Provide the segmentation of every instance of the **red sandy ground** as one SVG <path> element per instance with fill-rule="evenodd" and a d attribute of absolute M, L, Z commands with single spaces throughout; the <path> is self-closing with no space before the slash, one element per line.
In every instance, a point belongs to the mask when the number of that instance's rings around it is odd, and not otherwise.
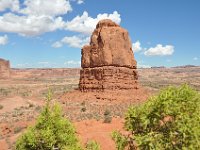
<path fill-rule="evenodd" d="M 116 111 L 116 107 L 121 107 L 121 105 L 125 106 L 124 111 L 128 105 L 132 104 L 138 104 L 145 101 L 150 94 L 147 90 L 141 88 L 135 91 L 122 91 L 114 92 L 110 91 L 105 93 L 97 92 L 93 92 L 83 93 L 79 91 L 74 91 L 67 93 L 63 95 L 59 98 L 59 102 L 61 102 L 64 112 L 68 111 L 70 115 L 72 112 L 74 116 L 81 114 L 79 106 L 82 102 L 87 101 L 87 106 L 91 106 L 90 111 L 87 107 L 87 113 L 99 112 L 100 114 L 104 113 L 106 108 L 113 108 L 109 111 Z M 111 133 L 116 130 L 120 131 L 124 131 L 123 127 L 124 123 L 124 119 L 114 116 L 111 123 L 103 123 L 102 117 L 99 121 L 92 119 L 88 120 L 76 121 L 76 119 L 71 118 L 75 126 L 78 135 L 82 144 L 85 145 L 89 140 L 93 140 L 97 141 L 100 145 L 102 150 L 115 150 L 115 144 L 111 137 Z M 19 119 L 18 121 L 10 123 L 0 123 L 0 133 L 3 138 L 0 139 L 0 150 L 6 150 L 11 149 L 11 147 L 19 136 L 25 129 L 28 126 L 34 123 L 34 120 L 30 121 L 25 120 L 25 121 Z M 2 104 L 5 103 L 4 108 L 0 113 L 3 111 L 13 111 L 16 107 L 25 106 L 29 103 L 33 103 L 39 105 L 43 105 L 34 101 L 26 101 L 19 97 L 15 97 L 15 99 L 8 98 L 7 100 L 1 100 Z M 24 129 L 19 133 L 14 134 L 14 128 L 21 127 Z M 65 105 L 71 101 L 72 105 Z M 75 112 L 71 111 L 73 108 Z M 72 107 L 69 110 L 68 107 Z"/>
<path fill-rule="evenodd" d="M 81 122 L 75 122 L 74 125 L 76 129 L 77 134 L 80 140 L 82 145 L 85 145 L 88 141 L 93 140 L 97 141 L 100 145 L 101 146 L 101 150 L 115 150 L 115 144 L 112 139 L 111 136 L 111 134 L 114 130 L 123 131 L 124 120 L 119 118 L 113 118 L 111 123 L 103 123 L 103 121 L 89 120 L 79 121 Z M 14 143 L 21 133 L 15 134 L 13 134 L 13 130 L 10 126 L 6 124 L 2 124 L 1 127 L 2 130 L 4 134 L 10 135 L 7 141 L 6 138 L 0 140 L 0 150 L 8 150 L 9 148 L 8 143 Z M 16 126 L 21 126 L 19 127 L 25 126 L 25 127 L 31 124 L 33 124 L 33 122 L 28 123 L 26 122 L 19 122 L 14 125 Z"/>
<path fill-rule="evenodd" d="M 111 137 L 111 134 L 114 130 L 123 131 L 124 120 L 119 118 L 113 118 L 112 122 L 110 123 L 103 123 L 102 121 L 90 120 L 78 122 L 74 123 L 77 130 L 77 134 L 78 134 L 81 140 L 82 144 L 84 144 L 91 140 L 93 140 L 97 141 L 100 145 L 102 150 L 115 150 L 115 144 Z"/>

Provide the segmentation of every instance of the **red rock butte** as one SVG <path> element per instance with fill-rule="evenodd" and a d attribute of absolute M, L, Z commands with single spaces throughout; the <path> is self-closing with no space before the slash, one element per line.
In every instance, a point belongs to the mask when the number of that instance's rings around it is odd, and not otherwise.
<path fill-rule="evenodd" d="M 10 62 L 6 60 L 0 58 L 0 79 L 10 78 Z"/>
<path fill-rule="evenodd" d="M 83 47 L 82 50 L 81 66 L 79 86 L 80 91 L 85 91 L 83 92 L 92 91 L 118 90 L 135 89 L 139 88 L 137 83 L 138 75 L 136 68 L 137 68 L 137 63 L 135 59 L 134 60 L 134 55 L 132 49 L 132 44 L 127 30 L 124 29 L 114 22 L 108 19 L 106 19 L 98 22 L 95 29 L 91 35 L 90 44 Z"/>

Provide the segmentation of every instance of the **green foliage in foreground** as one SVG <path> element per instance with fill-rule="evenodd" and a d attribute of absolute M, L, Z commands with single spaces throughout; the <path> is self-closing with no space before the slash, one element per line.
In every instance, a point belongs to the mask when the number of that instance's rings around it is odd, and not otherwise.
<path fill-rule="evenodd" d="M 126 129 L 132 133 L 131 137 L 127 138 L 127 140 L 129 143 L 129 149 L 134 149 L 134 146 L 142 150 L 200 150 L 200 93 L 194 90 L 190 86 L 184 85 L 178 88 L 174 87 L 170 87 L 161 91 L 159 95 L 151 98 L 145 103 L 139 106 L 134 106 L 129 109 L 125 119 L 126 120 L 125 125 Z M 135 143 L 135 146 L 131 145 L 131 143 Z"/>
<path fill-rule="evenodd" d="M 86 145 L 86 149 L 89 150 L 100 150 L 100 145 L 95 141 L 89 141 Z"/>
<path fill-rule="evenodd" d="M 50 105 L 50 101 L 52 96 L 50 91 L 47 96 L 47 103 L 36 122 L 35 126 L 31 127 L 17 140 L 16 145 L 16 150 L 51 150 L 55 149 L 64 150 L 81 150 L 77 139 L 75 135 L 75 130 L 71 123 L 69 121 L 62 117 L 61 107 L 57 104 Z"/>
<path fill-rule="evenodd" d="M 120 133 L 118 131 L 114 131 L 111 136 L 113 137 L 111 138 L 115 141 L 116 145 L 116 149 L 119 150 L 124 150 L 127 145 L 128 145 L 128 141 L 127 141 L 126 137 L 125 137 Z"/>

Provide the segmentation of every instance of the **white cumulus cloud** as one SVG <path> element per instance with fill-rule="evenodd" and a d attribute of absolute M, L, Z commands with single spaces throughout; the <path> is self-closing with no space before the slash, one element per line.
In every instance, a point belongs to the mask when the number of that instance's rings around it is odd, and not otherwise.
<path fill-rule="evenodd" d="M 150 56 L 159 56 L 172 55 L 174 52 L 174 46 L 170 45 L 163 46 L 162 44 L 158 44 L 156 47 L 152 47 L 148 49 L 148 50 L 144 52 L 145 55 Z"/>
<path fill-rule="evenodd" d="M 2 36 L 0 36 L 0 45 L 6 45 L 8 42 L 8 36 L 6 35 Z"/>
<path fill-rule="evenodd" d="M 75 2 L 80 5 L 81 4 L 85 3 L 84 2 L 84 0 L 71 0 L 69 1 Z"/>
<path fill-rule="evenodd" d="M 65 23 L 62 18 L 61 15 L 65 14 L 72 10 L 71 6 L 68 0 L 53 0 L 55 1 L 49 0 L 25 0 L 24 2 L 24 6 L 23 8 L 18 10 L 17 13 L 10 12 L 6 13 L 5 13 L 1 16 L 0 17 L 0 32 L 9 32 L 27 36 L 33 36 L 42 34 L 46 32 L 51 32 L 55 31 L 59 29 L 63 29 Z M 3 5 L 0 5 L 0 9 L 2 8 L 3 10 Z M 10 1 L 15 1 L 13 0 L 7 0 Z M 12 6 L 8 6 L 6 7 L 10 7 Z"/>
<path fill-rule="evenodd" d="M 83 4 L 84 2 L 84 0 L 78 0 L 77 3 L 78 4 Z"/>
<path fill-rule="evenodd" d="M 120 15 L 116 10 L 111 14 L 103 13 L 105 14 L 100 14 L 95 18 L 90 17 L 86 10 L 81 16 L 77 16 L 70 21 L 64 20 L 62 15 L 66 15 L 68 12 L 72 11 L 72 6 L 71 8 L 70 0 L 24 0 L 24 2 L 17 0 L 0 0 L 0 12 L 5 10 L 0 16 L 0 32 L 5 32 L 16 33 L 20 35 L 29 36 L 35 36 L 40 35 L 47 32 L 51 32 L 59 30 L 64 30 L 76 32 L 80 33 L 89 34 L 92 32 L 96 25 L 99 20 L 108 18 L 114 21 L 119 24 L 121 20 Z M 73 0 L 77 3 L 80 4 L 84 2 L 84 0 Z"/>
<path fill-rule="evenodd" d="M 74 36 L 68 37 L 70 36 L 67 36 L 65 37 L 61 40 L 59 41 L 57 41 L 51 45 L 53 46 L 51 47 L 58 48 L 63 46 L 63 44 L 67 44 L 69 47 L 80 48 L 89 43 L 90 38 L 88 37 Z"/>
<path fill-rule="evenodd" d="M 64 20 L 62 15 L 66 15 L 68 12 L 73 11 L 69 0 L 24 0 L 24 2 L 17 0 L 0 0 L 0 11 L 6 11 L 0 15 L 0 32 L 5 32 L 16 33 L 20 35 L 29 36 L 36 36 L 47 32 L 51 32 L 59 30 L 64 30 L 76 32 L 80 33 L 89 34 L 93 31 L 98 21 L 102 19 L 110 19 L 114 21 L 119 24 L 121 21 L 120 15 L 116 10 L 111 14 L 106 13 L 98 14 L 96 18 L 91 18 L 86 11 L 80 16 L 75 17 L 70 21 Z M 84 3 L 84 0 L 72 0 L 70 1 L 75 1 L 78 5 Z"/>
<path fill-rule="evenodd" d="M 63 22 L 62 17 L 56 17 L 42 15 L 40 16 L 33 16 L 35 15 L 27 16 L 22 16 L 16 15 L 12 13 L 7 13 L 2 16 L 0 16 L 0 32 L 7 32 L 18 33 L 18 34 L 30 36 L 39 35 L 46 32 L 50 32 L 54 31 L 58 29 L 62 29 L 64 25 L 64 20 Z"/>
<path fill-rule="evenodd" d="M 19 4 L 19 0 L 0 0 L 0 12 L 3 11 L 7 10 L 5 9 L 10 9 L 12 11 L 18 11 L 20 7 Z"/>
<path fill-rule="evenodd" d="M 141 43 L 138 41 L 134 42 L 136 43 L 132 43 L 132 48 L 133 52 L 137 52 L 142 50 Z"/>
<path fill-rule="evenodd" d="M 68 0 L 25 0 L 24 5 L 26 6 L 25 8 L 20 10 L 20 13 L 24 14 L 33 15 L 39 15 L 56 16 L 66 14 L 67 12 L 72 11 L 72 8 Z"/>
<path fill-rule="evenodd" d="M 101 20 L 104 19 L 110 19 L 112 20 L 118 24 L 120 24 L 121 20 L 120 15 L 117 11 L 115 11 L 111 14 L 103 13 L 105 14 L 98 14 L 96 18 L 93 18 L 88 15 L 88 12 L 84 11 L 82 15 L 83 16 L 77 16 L 73 19 L 70 21 L 66 22 L 65 29 L 71 31 L 87 34 L 91 34 L 95 28 L 97 23 Z"/>

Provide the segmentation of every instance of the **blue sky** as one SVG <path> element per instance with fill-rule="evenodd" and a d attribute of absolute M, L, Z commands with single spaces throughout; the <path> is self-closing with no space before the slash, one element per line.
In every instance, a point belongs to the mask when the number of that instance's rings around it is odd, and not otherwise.
<path fill-rule="evenodd" d="M 80 67 L 81 51 L 81 47 L 85 44 L 89 42 L 89 38 L 96 24 L 100 19 L 109 18 L 119 24 L 124 28 L 128 30 L 133 44 L 134 53 L 139 67 L 162 66 L 174 66 L 191 64 L 192 65 L 200 65 L 200 0 L 122 0 L 68 0 L 9 0 L 0 0 L 0 57 L 11 61 L 11 66 L 16 68 L 59 67 Z"/>

